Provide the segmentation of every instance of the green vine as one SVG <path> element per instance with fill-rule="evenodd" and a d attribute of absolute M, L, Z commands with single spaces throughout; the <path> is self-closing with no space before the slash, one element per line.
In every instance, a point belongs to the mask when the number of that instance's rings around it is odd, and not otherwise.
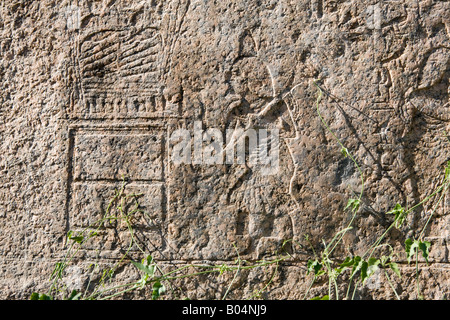
<path fill-rule="evenodd" d="M 280 255 L 275 259 L 257 261 L 254 265 L 242 259 L 235 245 L 237 259 L 232 263 L 216 265 L 203 265 L 189 264 L 177 267 L 170 271 L 163 271 L 157 260 L 136 241 L 132 218 L 139 214 L 144 214 L 139 203 L 140 194 L 125 194 L 126 184 L 124 180 L 122 185 L 110 200 L 102 218 L 94 224 L 79 231 L 69 231 L 66 238 L 67 250 L 62 260 L 56 264 L 49 280 L 50 284 L 46 293 L 33 293 L 30 298 L 34 300 L 54 300 L 58 299 L 75 300 L 104 300 L 122 297 L 124 294 L 147 288 L 151 288 L 151 299 L 156 300 L 162 298 L 169 290 L 174 294 L 176 286 L 174 280 L 194 278 L 202 275 L 217 274 L 219 277 L 226 273 L 234 273 L 222 297 L 223 300 L 227 299 L 240 273 L 246 270 L 275 266 L 269 280 L 261 289 L 253 291 L 246 299 L 260 298 L 263 292 L 273 284 L 280 267 L 285 261 L 296 262 L 290 254 Z M 338 230 L 328 243 L 322 240 L 324 246 L 321 252 L 316 252 L 307 234 L 305 240 L 312 250 L 314 257 L 306 262 L 306 276 L 312 276 L 302 299 L 320 300 L 341 299 L 354 299 L 358 288 L 381 269 L 396 298 L 400 301 L 400 296 L 394 285 L 392 275 L 402 280 L 398 255 L 389 243 L 383 243 L 393 228 L 400 230 L 407 217 L 417 208 L 437 197 L 437 201 L 428 216 L 417 238 L 407 238 L 404 244 L 404 251 L 408 264 L 415 260 L 417 298 L 425 299 L 421 292 L 419 274 L 419 254 L 428 262 L 431 243 L 425 240 L 425 232 L 450 186 L 450 161 L 447 162 L 440 185 L 432 192 L 410 208 L 406 208 L 397 202 L 385 215 L 393 217 L 393 221 L 385 230 L 364 252 L 361 256 L 349 256 L 341 260 L 334 259 L 332 253 L 342 244 L 345 234 L 354 227 L 354 223 L 359 211 L 365 190 L 365 178 L 362 170 L 352 153 L 331 129 L 323 117 L 319 108 L 324 92 L 317 80 L 313 82 L 318 91 L 315 108 L 320 121 L 338 144 L 342 156 L 351 160 L 360 175 L 361 189 L 356 198 L 351 197 L 343 210 L 351 213 L 351 218 L 344 228 Z M 121 258 L 111 267 L 99 271 L 99 264 L 91 264 L 87 269 L 92 269 L 88 282 L 81 291 L 69 290 L 64 281 L 68 266 L 75 264 L 77 256 L 89 241 L 94 241 L 105 223 L 124 222 L 130 236 L 130 242 Z M 141 278 L 137 281 L 114 286 L 114 278 L 118 268 L 128 264 L 133 266 L 139 271 Z M 325 278 L 328 283 L 328 294 L 323 296 L 310 297 L 311 291 L 318 280 Z M 135 245 L 142 259 L 134 262 L 129 253 Z M 382 248 L 388 248 L 388 254 L 377 256 L 376 251 Z M 345 289 L 345 295 L 340 295 L 340 283 Z M 291 239 L 284 241 L 283 248 L 286 243 L 295 241 Z M 445 131 L 444 136 L 450 141 Z M 96 276 L 100 280 L 93 281 Z M 344 275 L 348 276 L 347 281 Z"/>
<path fill-rule="evenodd" d="M 233 272 L 234 276 L 227 288 L 222 299 L 226 299 L 231 290 L 232 285 L 236 282 L 238 274 L 242 271 L 258 268 L 262 268 L 272 265 L 276 266 L 275 271 L 262 289 L 254 292 L 248 299 L 257 297 L 271 285 L 280 263 L 290 257 L 279 255 L 277 259 L 256 261 L 255 265 L 241 259 L 236 247 L 237 259 L 234 264 L 208 265 L 202 265 L 188 264 L 167 272 L 164 272 L 152 255 L 144 250 L 136 240 L 132 220 L 136 214 L 146 214 L 141 209 L 138 199 L 141 194 L 125 194 L 125 180 L 120 189 L 115 191 L 115 196 L 110 200 L 102 218 L 93 224 L 80 231 L 69 231 L 66 238 L 68 247 L 64 258 L 56 264 L 49 280 L 50 286 L 46 293 L 32 293 L 30 300 L 107 300 L 123 296 L 124 294 L 150 287 L 152 300 L 160 299 L 167 291 L 167 287 L 173 288 L 173 280 L 197 277 L 201 275 L 214 274 L 221 276 L 225 273 Z M 68 266 L 74 264 L 78 253 L 83 250 L 87 242 L 95 240 L 104 223 L 125 222 L 131 240 L 121 258 L 111 267 L 100 271 L 100 278 L 92 289 L 90 287 L 94 274 L 91 275 L 87 284 L 81 291 L 69 290 L 64 280 Z M 138 269 L 141 274 L 140 280 L 124 284 L 107 286 L 113 284 L 114 276 L 117 269 L 129 263 Z M 128 256 L 133 246 L 137 247 L 139 252 L 143 257 L 141 261 L 134 261 Z M 131 210 L 126 210 L 131 199 L 132 201 Z M 98 264 L 93 264 L 88 267 L 93 267 L 93 274 Z M 184 273 L 190 269 L 196 270 L 194 272 Z M 112 214 L 114 208 L 118 214 Z"/>
<path fill-rule="evenodd" d="M 404 208 L 398 203 L 385 214 L 394 216 L 394 220 L 383 233 L 361 256 L 346 257 L 343 262 L 332 261 L 331 254 L 341 242 L 346 232 L 351 230 L 361 204 L 365 182 L 363 173 L 355 158 L 331 129 L 322 116 L 319 109 L 319 104 L 323 95 L 323 91 L 318 82 L 314 80 L 314 84 L 318 90 L 318 95 L 315 106 L 318 115 L 322 123 L 340 146 L 342 155 L 351 159 L 360 174 L 361 184 L 361 190 L 358 197 L 349 199 L 344 210 L 351 210 L 352 217 L 346 228 L 337 232 L 330 242 L 319 256 L 314 252 L 315 260 L 309 260 L 307 264 L 307 274 L 313 273 L 313 278 L 304 296 L 305 300 L 315 281 L 322 276 L 328 276 L 328 295 L 323 298 L 316 297 L 312 300 L 329 300 L 332 296 L 331 286 L 335 286 L 335 300 L 339 299 L 338 285 L 337 280 L 345 270 L 350 270 L 350 276 L 348 281 L 345 299 L 354 299 L 358 285 L 363 284 L 379 269 L 383 269 L 386 278 L 397 299 L 400 299 L 387 270 L 390 270 L 401 279 L 401 274 L 397 263 L 392 260 L 396 255 L 390 244 L 382 244 L 382 242 L 393 228 L 399 229 L 409 214 L 432 198 L 439 194 L 439 198 L 422 229 L 417 239 L 407 239 L 404 244 L 408 263 L 415 257 L 416 269 L 417 295 L 419 299 L 423 299 L 420 289 L 418 256 L 420 251 L 427 264 L 431 243 L 424 240 L 424 234 L 427 227 L 450 186 L 450 161 L 447 162 L 442 182 L 433 192 L 411 208 Z M 387 245 L 390 249 L 389 256 L 374 257 L 374 251 Z M 350 297 L 352 282 L 356 279 L 356 283 L 353 287 L 353 292 Z M 445 137 L 449 138 L 444 131 Z"/>

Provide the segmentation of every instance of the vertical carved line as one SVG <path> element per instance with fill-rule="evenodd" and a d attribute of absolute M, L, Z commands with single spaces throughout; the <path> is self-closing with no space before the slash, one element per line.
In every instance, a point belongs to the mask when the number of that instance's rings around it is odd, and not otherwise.
<path fill-rule="evenodd" d="M 70 231 L 70 208 L 72 195 L 73 175 L 73 167 L 74 145 L 74 129 L 69 128 L 68 138 L 68 142 L 67 165 L 67 176 L 66 193 L 66 197 L 65 216 L 66 234 Z"/>

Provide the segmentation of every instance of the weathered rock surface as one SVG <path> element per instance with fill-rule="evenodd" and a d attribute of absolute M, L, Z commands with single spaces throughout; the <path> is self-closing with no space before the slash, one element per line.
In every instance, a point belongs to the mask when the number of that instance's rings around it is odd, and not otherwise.
<path fill-rule="evenodd" d="M 238 257 L 251 261 L 276 258 L 284 242 L 292 258 L 280 266 L 264 297 L 271 299 L 302 299 L 311 279 L 305 272 L 306 261 L 314 256 L 303 236 L 307 234 L 316 251 L 350 221 L 352 215 L 343 208 L 362 188 L 358 171 L 351 159 L 342 157 L 339 145 L 322 123 L 316 111 L 317 88 L 312 81 L 318 79 L 324 94 L 318 108 L 326 122 L 355 158 L 365 176 L 363 203 L 351 229 L 334 255 L 342 259 L 348 255 L 362 255 L 392 222 L 392 216 L 384 214 L 398 203 L 409 208 L 427 196 L 442 182 L 445 163 L 450 160 L 450 142 L 443 133 L 450 132 L 450 3 L 446 1 L 324 1 L 320 0 L 208 1 L 181 0 L 109 1 L 2 1 L 0 5 L 0 231 L 0 298 L 27 298 L 31 292 L 45 289 L 55 262 L 64 257 L 67 231 L 82 229 L 101 217 L 124 178 L 127 192 L 141 194 L 139 202 L 149 216 L 137 218 L 135 226 L 141 243 L 165 269 L 192 263 L 231 263 Z M 276 174 L 265 175 L 249 164 L 174 164 L 170 157 L 170 133 L 182 127 L 192 133 L 199 120 L 203 129 L 216 128 L 225 134 L 226 130 L 251 126 L 279 130 L 280 167 Z M 423 296 L 432 299 L 449 298 L 450 196 L 447 191 L 424 235 L 431 243 L 430 266 L 422 262 Z M 404 299 L 416 298 L 414 267 L 407 265 L 403 247 L 406 237 L 417 237 L 438 199 L 432 199 L 409 215 L 403 227 L 389 233 L 387 240 L 398 253 L 403 276 L 396 289 Z M 105 265 L 118 260 L 127 244 L 127 229 L 111 224 L 101 229 L 99 241 L 87 244 L 78 265 L 72 267 L 74 282 L 85 281 L 84 267 L 95 261 Z M 177 283 L 190 298 L 209 299 L 222 297 L 234 274 L 228 274 L 229 279 L 205 276 Z M 268 281 L 275 266 L 241 272 L 228 297 L 243 298 Z M 357 299 L 394 299 L 392 291 L 381 272 L 359 289 Z M 117 283 L 138 277 L 129 265 L 118 273 Z M 310 297 L 327 293 L 327 282 L 319 282 L 312 289 Z"/>

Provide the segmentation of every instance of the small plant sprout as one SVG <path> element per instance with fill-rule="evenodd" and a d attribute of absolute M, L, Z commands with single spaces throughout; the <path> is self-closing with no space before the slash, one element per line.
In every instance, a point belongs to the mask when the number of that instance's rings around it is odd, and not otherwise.
<path fill-rule="evenodd" d="M 360 206 L 361 200 L 359 199 L 349 199 L 347 204 L 344 210 L 351 209 L 351 211 L 356 213 L 358 210 Z"/>
<path fill-rule="evenodd" d="M 338 283 L 342 273 L 349 272 L 349 277 L 345 299 L 354 299 L 358 285 L 364 285 L 371 276 L 381 269 L 397 299 L 401 298 L 392 282 L 390 272 L 402 279 L 399 265 L 393 261 L 394 249 L 387 243 L 382 243 L 393 228 L 400 229 L 410 213 L 437 197 L 439 197 L 417 239 L 408 238 L 405 242 L 405 251 L 408 264 L 415 257 L 416 264 L 417 299 L 425 299 L 420 292 L 418 256 L 420 252 L 427 264 L 429 260 L 431 242 L 424 240 L 425 230 L 450 187 L 450 161 L 447 161 L 442 182 L 435 190 L 416 204 L 407 209 L 398 203 L 384 214 L 394 216 L 393 222 L 382 233 L 365 251 L 362 255 L 352 255 L 339 262 L 334 260 L 331 254 L 342 241 L 343 237 L 347 231 L 353 228 L 353 223 L 361 204 L 365 183 L 363 173 L 357 162 L 350 151 L 330 128 L 320 113 L 319 104 L 323 95 L 323 91 L 318 81 L 313 81 L 318 90 L 318 94 L 316 102 L 316 111 L 322 123 L 339 145 L 342 156 L 352 160 L 360 175 L 361 181 L 361 190 L 358 197 L 349 199 L 343 211 L 352 211 L 352 218 L 346 228 L 338 231 L 328 245 L 323 240 L 323 249 L 321 254 L 317 255 L 313 248 L 315 259 L 307 261 L 306 272 L 314 275 L 304 297 L 306 298 L 318 276 L 328 276 L 328 294 L 323 298 L 332 299 L 331 288 L 334 284 L 335 289 L 334 298 L 339 300 Z M 389 255 L 376 256 L 375 253 L 386 247 L 390 249 Z M 311 300 L 322 300 L 321 295 Z M 445 131 L 444 136 L 450 141 Z M 354 289 L 351 295 L 351 288 Z M 309 238 L 305 238 L 310 243 Z M 355 285 L 351 283 L 355 280 Z"/>
<path fill-rule="evenodd" d="M 189 280 L 201 276 L 210 276 L 221 282 L 221 298 L 224 300 L 233 295 L 233 290 L 240 285 L 237 276 L 244 276 L 248 270 L 258 269 L 261 273 L 268 270 L 266 280 L 255 288 L 247 288 L 247 299 L 261 298 L 276 282 L 280 267 L 287 261 L 292 265 L 300 262 L 308 280 L 305 284 L 306 290 L 302 299 L 320 300 L 341 299 L 354 299 L 359 286 L 369 287 L 369 279 L 376 274 L 385 277 L 396 298 L 404 297 L 404 293 L 397 291 L 399 287 L 394 285 L 393 280 L 404 281 L 406 277 L 401 271 L 399 257 L 406 257 L 408 265 L 415 259 L 417 291 L 417 299 L 425 299 L 420 290 L 419 271 L 419 253 L 429 263 L 432 244 L 425 236 L 427 228 L 438 209 L 442 205 L 450 187 L 450 160 L 445 163 L 443 172 L 439 174 L 439 185 L 414 205 L 405 207 L 396 201 L 388 204 L 389 211 L 379 213 L 393 218 L 389 224 L 378 226 L 376 235 L 365 235 L 371 231 L 358 232 L 356 218 L 365 219 L 361 207 L 366 182 L 361 168 L 353 155 L 355 152 L 346 147 L 336 133 L 332 131 L 319 110 L 324 91 L 317 80 L 313 82 L 317 90 L 317 98 L 315 102 L 315 109 L 322 124 L 340 148 L 341 155 L 351 160 L 359 175 L 361 182 L 359 191 L 347 201 L 342 213 L 346 220 L 334 230 L 331 239 L 316 239 L 316 250 L 307 234 L 304 239 L 313 251 L 306 250 L 301 244 L 296 242 L 297 238 L 283 240 L 282 249 L 289 243 L 298 244 L 308 256 L 300 261 L 294 252 L 293 245 L 289 246 L 290 252 L 278 252 L 269 260 L 242 260 L 238 249 L 234 243 L 233 259 L 215 264 L 174 263 L 171 267 L 161 266 L 155 258 L 154 252 L 149 250 L 141 240 L 137 239 L 134 222 L 139 215 L 151 219 L 149 214 L 143 210 L 139 202 L 140 193 L 127 193 L 125 178 L 120 188 L 114 189 L 114 194 L 98 221 L 80 230 L 69 230 L 65 239 L 65 256 L 56 263 L 50 276 L 47 293 L 31 293 L 30 300 L 105 300 L 119 298 L 138 290 L 149 289 L 149 299 L 155 300 L 170 298 L 189 298 L 179 284 L 181 279 Z M 109 265 L 101 267 L 99 262 L 89 264 L 87 284 L 77 290 L 68 287 L 64 280 L 68 273 L 68 267 L 78 264 L 86 245 L 96 241 L 100 242 L 99 235 L 107 226 L 116 228 L 119 224 L 123 227 L 120 232 L 127 232 L 127 240 L 123 246 L 120 258 Z M 389 235 L 394 228 L 400 233 L 407 217 L 416 210 L 421 210 L 427 220 L 419 230 L 413 230 L 415 237 L 405 239 L 403 252 L 395 253 Z M 138 277 L 128 283 L 116 285 L 117 274 L 126 264 L 138 272 Z M 350 250 L 348 245 L 344 246 L 344 237 L 351 230 L 355 230 L 355 238 L 365 237 L 370 243 L 364 247 L 356 246 Z M 311 296 L 309 292 L 316 291 L 315 284 L 319 286 L 326 285 Z M 227 276 L 233 276 L 231 282 Z M 450 141 L 445 131 L 444 136 Z M 430 210 L 422 209 L 429 206 Z"/>
<path fill-rule="evenodd" d="M 406 212 L 407 212 L 401 205 L 397 203 L 395 207 L 391 210 L 386 213 L 387 214 L 392 214 L 395 216 L 394 220 L 394 224 L 397 229 L 399 229 L 403 223 L 406 217 Z"/>
<path fill-rule="evenodd" d="M 151 287 L 151 300 L 161 299 L 169 290 L 174 296 L 176 291 L 183 294 L 183 290 L 172 283 L 175 279 L 193 278 L 202 275 L 217 273 L 219 277 L 228 272 L 234 272 L 235 276 L 229 285 L 223 298 L 226 298 L 236 280 L 239 271 L 266 267 L 272 265 L 276 266 L 275 271 L 263 288 L 257 291 L 259 295 L 272 284 L 280 263 L 291 256 L 279 256 L 275 259 L 266 261 L 260 261 L 255 264 L 244 265 L 235 246 L 237 257 L 235 264 L 205 265 L 197 265 L 189 264 L 164 272 L 150 253 L 145 251 L 142 245 L 137 242 L 134 227 L 132 223 L 135 215 L 144 214 L 138 201 L 140 194 L 132 193 L 126 194 L 126 184 L 125 179 L 120 189 L 115 190 L 115 195 L 110 201 L 101 219 L 82 230 L 76 231 L 70 230 L 66 238 L 67 252 L 64 258 L 56 263 L 50 278 L 50 287 L 47 293 L 34 293 L 30 296 L 30 300 L 106 300 L 121 297 L 125 294 Z M 103 269 L 98 268 L 98 264 L 90 264 L 88 268 L 91 272 L 87 286 L 83 287 L 81 291 L 69 290 L 63 281 L 68 266 L 75 263 L 75 258 L 88 241 L 95 241 L 99 231 L 108 221 L 123 222 L 130 236 L 130 243 L 126 246 L 125 253 L 114 266 Z M 133 265 L 139 271 L 141 276 L 139 280 L 119 285 L 113 285 L 113 280 L 117 269 L 127 264 Z M 129 255 L 130 251 L 134 245 L 143 257 L 139 262 L 133 260 Z M 194 269 L 194 272 L 186 273 L 188 269 Z"/>

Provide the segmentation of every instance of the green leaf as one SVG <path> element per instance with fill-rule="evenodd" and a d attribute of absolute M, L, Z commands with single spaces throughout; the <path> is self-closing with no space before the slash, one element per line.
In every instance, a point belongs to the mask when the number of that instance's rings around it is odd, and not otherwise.
<path fill-rule="evenodd" d="M 57 262 L 55 265 L 55 267 L 52 272 L 51 277 L 51 278 L 55 277 L 60 278 L 62 277 L 62 274 L 65 268 L 63 263 L 61 262 Z"/>
<path fill-rule="evenodd" d="M 343 147 L 342 146 L 341 153 L 346 159 L 349 155 L 349 153 L 347 148 Z"/>
<path fill-rule="evenodd" d="M 351 277 L 353 277 L 358 271 L 362 271 L 360 275 L 363 283 L 379 269 L 380 260 L 375 258 L 371 258 L 370 257 L 368 261 L 364 261 L 359 255 L 351 259 L 348 256 L 340 266 L 344 268 L 352 267 Z"/>
<path fill-rule="evenodd" d="M 81 244 L 83 242 L 84 238 L 83 236 L 76 236 L 78 237 L 74 237 L 70 238 L 71 240 Z"/>
<path fill-rule="evenodd" d="M 344 270 L 348 268 L 353 267 L 355 263 L 355 258 L 347 257 L 346 257 L 344 261 L 338 266 L 341 267 L 336 270 L 340 273 Z"/>
<path fill-rule="evenodd" d="M 360 203 L 360 199 L 349 199 L 347 204 L 344 210 L 351 208 L 352 211 L 355 212 L 359 209 Z"/>
<path fill-rule="evenodd" d="M 393 262 L 388 263 L 390 264 L 386 264 L 392 269 L 390 270 L 394 270 L 392 271 L 397 274 L 399 278 L 401 278 L 401 274 L 398 266 L 397 263 Z"/>
<path fill-rule="evenodd" d="M 367 277 L 369 277 L 373 275 L 379 268 L 379 264 L 382 262 L 378 259 L 374 258 L 369 258 L 368 263 L 367 273 Z"/>
<path fill-rule="evenodd" d="M 224 264 L 223 264 L 218 267 L 219 273 L 219 277 L 223 275 L 225 272 L 229 270 L 228 266 Z"/>
<path fill-rule="evenodd" d="M 407 255 L 408 263 L 410 263 L 411 259 L 414 255 L 418 253 L 418 250 L 422 251 L 422 255 L 425 259 L 428 264 L 429 250 L 431 244 L 430 242 L 424 241 L 415 240 L 407 239 L 405 242 L 405 250 Z"/>
<path fill-rule="evenodd" d="M 145 260 L 146 260 L 146 265 L 151 265 L 153 262 L 153 257 L 150 255 L 148 255 Z M 143 259 L 143 263 L 145 263 L 144 261 Z"/>
<path fill-rule="evenodd" d="M 138 282 L 138 286 L 141 288 L 143 288 L 147 285 L 148 281 L 149 275 L 145 273 Z"/>
<path fill-rule="evenodd" d="M 153 277 L 155 270 L 155 266 L 153 265 L 147 266 L 141 263 L 135 262 L 136 261 L 131 261 L 132 264 L 140 270 L 152 277 Z"/>
<path fill-rule="evenodd" d="M 361 272 L 360 277 L 361 275 L 361 281 L 364 283 L 367 278 L 369 277 L 368 272 L 368 263 L 366 261 L 362 261 L 361 263 L 361 267 L 360 268 Z"/>
<path fill-rule="evenodd" d="M 431 245 L 431 243 L 426 241 L 422 242 L 420 242 L 418 243 L 418 247 L 422 252 L 422 254 L 428 264 L 429 249 Z"/>
<path fill-rule="evenodd" d="M 380 263 L 383 267 L 386 266 L 387 266 L 387 262 L 392 258 L 389 256 L 387 256 L 383 255 L 380 259 Z"/>
<path fill-rule="evenodd" d="M 353 277 L 363 266 L 363 262 L 364 262 L 360 256 L 356 256 L 354 259 L 354 261 L 351 276 Z"/>
<path fill-rule="evenodd" d="M 154 283 L 152 289 L 153 289 L 152 294 L 152 300 L 157 300 L 161 295 L 165 293 L 166 290 L 164 285 L 158 281 Z"/>
<path fill-rule="evenodd" d="M 322 269 L 323 265 L 321 264 L 316 260 L 315 261 L 309 260 L 307 264 L 307 274 L 310 274 L 308 273 L 313 272 L 316 277 L 321 275 L 325 273 Z"/>
<path fill-rule="evenodd" d="M 447 180 L 450 176 L 450 161 L 447 161 L 447 167 L 445 169 L 445 178 L 443 179 Z"/>
<path fill-rule="evenodd" d="M 82 293 L 79 293 L 75 290 L 73 290 L 70 295 L 67 299 L 68 300 L 77 300 L 81 297 Z"/>
<path fill-rule="evenodd" d="M 310 300 L 329 300 L 329 296 L 327 295 L 326 295 L 322 297 L 317 296 L 319 297 L 315 297 Z"/>
<path fill-rule="evenodd" d="M 352 258 L 348 257 L 346 257 L 344 261 L 339 265 L 342 268 L 338 270 L 340 271 L 340 272 L 347 268 L 352 268 L 351 276 L 353 276 L 360 270 L 363 265 L 363 261 L 364 262 L 360 256 L 356 256 Z"/>
<path fill-rule="evenodd" d="M 39 300 L 39 294 L 35 292 L 33 292 L 30 297 L 30 300 Z"/>
<path fill-rule="evenodd" d="M 68 234 L 68 239 L 69 239 L 78 243 L 83 243 L 81 242 L 85 239 L 84 238 L 83 236 L 73 236 L 73 231 L 69 231 Z"/>
<path fill-rule="evenodd" d="M 344 261 L 340 265 L 340 266 L 345 268 L 352 267 L 360 261 L 361 261 L 361 257 L 360 256 L 356 256 L 352 258 L 348 257 L 346 257 Z"/>
<path fill-rule="evenodd" d="M 344 261 L 339 265 L 344 268 L 345 268 L 353 266 L 354 261 L 353 258 L 347 257 L 346 257 Z"/>
<path fill-rule="evenodd" d="M 30 299 L 31 300 L 53 300 L 53 298 L 52 297 L 45 294 L 40 294 L 35 292 L 31 294 Z"/>
<path fill-rule="evenodd" d="M 411 258 L 416 254 L 417 250 L 419 247 L 419 241 L 417 240 L 413 240 L 409 238 L 405 240 L 405 249 L 407 256 L 408 263 L 412 262 L 411 261 Z"/>
<path fill-rule="evenodd" d="M 394 220 L 395 226 L 397 229 L 400 228 L 404 221 L 406 217 L 406 211 L 401 205 L 397 203 L 395 207 L 386 214 L 392 214 L 395 216 Z"/>

